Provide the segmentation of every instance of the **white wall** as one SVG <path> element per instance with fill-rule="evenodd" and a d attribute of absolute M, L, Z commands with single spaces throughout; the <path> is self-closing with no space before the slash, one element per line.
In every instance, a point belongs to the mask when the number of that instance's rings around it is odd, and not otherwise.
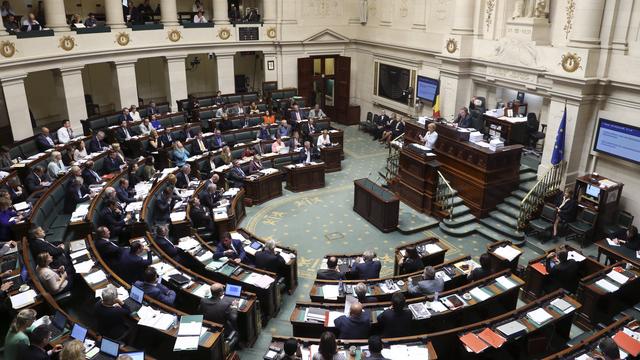
<path fill-rule="evenodd" d="M 248 79 L 248 91 L 261 91 L 265 73 L 264 66 L 264 56 L 261 52 L 257 52 L 254 54 L 246 54 L 236 53 L 234 57 L 234 71 L 235 75 L 245 75 Z"/>
<path fill-rule="evenodd" d="M 115 72 L 111 63 L 100 63 L 96 64 L 90 64 L 84 67 L 82 71 L 82 77 L 85 94 L 91 95 L 94 103 L 100 105 L 100 112 L 104 113 L 116 110 L 115 109 L 115 105 L 118 101 L 119 96 Z"/>
<path fill-rule="evenodd" d="M 143 99 L 145 104 L 150 102 L 152 100 L 156 102 L 163 102 L 167 101 L 168 95 L 166 84 L 168 75 L 165 59 L 161 57 L 139 59 L 135 66 L 135 68 L 138 92 L 138 97 Z"/>
<path fill-rule="evenodd" d="M 208 54 L 191 54 L 185 59 L 187 69 L 191 68 L 190 62 L 197 56 L 201 63 L 193 70 L 187 70 L 186 74 L 187 78 L 187 86 L 188 94 L 192 94 L 196 96 L 201 96 L 214 94 L 218 88 L 217 63 L 215 57 L 211 59 L 208 58 Z"/>
<path fill-rule="evenodd" d="M 64 90 L 62 84 L 62 80 L 59 72 L 55 70 L 47 70 L 30 73 L 25 80 L 25 86 L 29 107 L 38 125 L 53 123 L 58 123 L 67 117 L 66 107 L 64 105 Z"/>

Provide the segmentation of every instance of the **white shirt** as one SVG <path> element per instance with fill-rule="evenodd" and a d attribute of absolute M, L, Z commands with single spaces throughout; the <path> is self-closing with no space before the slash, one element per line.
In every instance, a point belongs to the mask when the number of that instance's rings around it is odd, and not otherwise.
<path fill-rule="evenodd" d="M 326 115 L 323 111 L 322 109 L 318 109 L 316 113 L 316 111 L 317 110 L 313 109 L 309 112 L 309 117 L 317 117 L 321 118 L 326 117 Z"/>
<path fill-rule="evenodd" d="M 311 163 L 311 153 L 312 153 L 311 149 L 312 148 L 308 149 L 304 163 Z"/>
<path fill-rule="evenodd" d="M 204 16 L 204 15 L 201 17 L 198 16 L 198 14 L 196 14 L 193 19 L 193 23 L 207 23 L 207 19 Z"/>
<path fill-rule="evenodd" d="M 66 168 L 62 160 L 58 161 L 51 161 L 48 165 L 48 173 L 50 177 L 50 178 L 54 179 L 59 176 L 57 175 L 60 173 L 66 171 Z"/>
<path fill-rule="evenodd" d="M 140 115 L 138 111 L 134 111 L 136 112 L 130 112 L 129 114 L 131 117 L 133 121 L 140 121 L 141 119 Z"/>
<path fill-rule="evenodd" d="M 152 129 L 153 131 L 153 127 L 150 123 L 148 127 L 143 124 L 145 123 L 143 123 L 139 125 L 139 129 L 141 133 L 141 134 L 145 135 L 149 135 L 151 131 Z"/>
<path fill-rule="evenodd" d="M 71 128 L 67 128 L 63 126 L 57 130 L 57 134 L 59 143 L 64 144 L 70 142 L 73 137 L 73 132 Z"/>
<path fill-rule="evenodd" d="M 88 156 L 86 149 L 81 150 L 77 149 L 75 149 L 73 157 L 75 161 L 77 161 L 83 159 Z"/>
<path fill-rule="evenodd" d="M 317 144 L 318 147 L 330 146 L 331 145 L 331 141 L 329 135 L 328 136 L 327 134 L 325 139 L 324 135 L 322 135 L 318 137 Z"/>
<path fill-rule="evenodd" d="M 437 131 L 436 133 L 435 131 L 431 133 L 427 132 L 422 138 L 424 142 L 424 146 L 429 150 L 432 150 L 437 140 L 438 136 Z"/>

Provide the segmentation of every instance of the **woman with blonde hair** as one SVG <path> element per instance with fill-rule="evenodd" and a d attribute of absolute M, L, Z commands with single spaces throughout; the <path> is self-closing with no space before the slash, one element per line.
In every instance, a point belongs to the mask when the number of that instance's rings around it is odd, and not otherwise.
<path fill-rule="evenodd" d="M 67 274 L 63 266 L 61 266 L 56 269 L 52 269 L 50 266 L 53 261 L 53 257 L 49 253 L 43 252 L 37 255 L 36 261 L 37 265 L 36 270 L 37 275 L 44 288 L 53 295 L 63 292 L 69 287 L 70 283 L 68 280 Z"/>
<path fill-rule="evenodd" d="M 229 146 L 224 146 L 220 155 L 221 158 L 225 165 L 227 165 L 231 163 L 232 159 L 232 154 L 230 149 Z"/>
<path fill-rule="evenodd" d="M 181 167 L 185 165 L 187 160 L 190 156 L 190 154 L 184 147 L 181 141 L 176 141 L 174 144 L 173 157 L 174 165 L 178 167 Z"/>
<path fill-rule="evenodd" d="M 62 160 L 62 154 L 58 151 L 53 151 L 50 156 L 50 161 L 47 167 L 48 171 L 48 174 L 51 179 L 54 179 L 58 177 L 66 171 L 66 168 Z"/>
<path fill-rule="evenodd" d="M 81 341 L 77 340 L 72 340 L 64 345 L 64 347 L 60 353 L 59 358 L 61 360 L 82 360 L 86 359 L 84 349 L 85 351 L 84 345 Z"/>
<path fill-rule="evenodd" d="M 7 360 L 13 360 L 18 359 L 18 353 L 23 347 L 31 345 L 27 334 L 28 330 L 32 325 L 36 318 L 37 312 L 32 309 L 22 309 L 17 315 L 13 321 L 5 338 L 4 351 L 4 358 Z"/>

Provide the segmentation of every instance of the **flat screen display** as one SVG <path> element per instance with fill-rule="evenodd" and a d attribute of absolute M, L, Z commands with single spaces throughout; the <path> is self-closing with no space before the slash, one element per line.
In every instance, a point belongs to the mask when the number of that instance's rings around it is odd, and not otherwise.
<path fill-rule="evenodd" d="M 416 97 L 423 100 L 433 103 L 435 100 L 437 93 L 439 84 L 439 80 L 421 76 L 417 76 L 417 90 Z"/>
<path fill-rule="evenodd" d="M 596 186 L 589 184 L 588 184 L 586 189 L 585 194 L 595 199 L 598 199 L 600 192 L 600 188 Z"/>
<path fill-rule="evenodd" d="M 406 90 L 410 87 L 410 70 L 385 64 L 379 64 L 378 83 L 378 95 L 385 98 L 405 104 L 407 103 L 409 94 Z"/>
<path fill-rule="evenodd" d="M 640 128 L 629 125 L 616 122 L 602 118 L 599 119 L 594 146 L 594 151 L 600 152 L 618 158 L 640 164 Z"/>
<path fill-rule="evenodd" d="M 242 288 L 243 287 L 234 285 L 228 284 L 227 283 L 225 291 L 225 295 L 235 297 L 240 297 L 242 289 Z"/>

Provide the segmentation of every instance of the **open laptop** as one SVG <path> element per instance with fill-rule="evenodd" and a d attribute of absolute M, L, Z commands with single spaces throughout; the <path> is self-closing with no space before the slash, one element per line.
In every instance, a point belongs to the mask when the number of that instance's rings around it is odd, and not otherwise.
<path fill-rule="evenodd" d="M 139 288 L 135 286 L 132 286 L 130 291 L 129 298 L 125 299 L 124 304 L 133 312 L 137 312 L 142 306 L 144 295 L 144 291 Z"/>
<path fill-rule="evenodd" d="M 133 359 L 131 360 L 144 360 L 144 357 L 145 355 L 143 351 L 138 351 L 140 352 L 136 352 L 122 353 L 119 355 L 127 355 Z"/>
<path fill-rule="evenodd" d="M 76 340 L 80 341 L 84 343 L 85 340 L 87 335 L 87 329 L 76 323 L 74 323 L 74 324 L 71 331 L 70 338 Z"/>
<path fill-rule="evenodd" d="M 51 334 L 51 338 L 54 339 L 58 337 L 64 333 L 67 323 L 67 318 L 61 312 L 57 311 L 56 312 L 54 316 L 50 325 Z"/>
<path fill-rule="evenodd" d="M 225 296 L 235 297 L 236 298 L 240 298 L 242 290 L 242 287 L 237 285 L 227 284 L 225 290 Z"/>
<path fill-rule="evenodd" d="M 95 356 L 91 357 L 91 360 L 112 360 L 118 358 L 119 348 L 119 344 L 107 338 L 103 337 L 101 341 L 99 352 Z"/>

